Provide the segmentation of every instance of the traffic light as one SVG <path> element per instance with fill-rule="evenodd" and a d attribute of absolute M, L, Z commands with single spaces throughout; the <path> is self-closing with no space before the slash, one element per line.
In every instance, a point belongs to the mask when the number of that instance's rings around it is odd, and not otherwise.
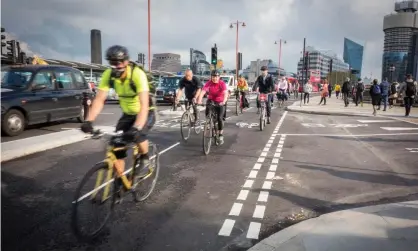
<path fill-rule="evenodd" d="M 1 55 L 3 55 L 3 47 L 7 45 L 6 44 L 5 41 L 6 37 L 5 35 L 1 34 Z M 1 27 L 1 33 L 5 32 L 5 29 Z"/>
<path fill-rule="evenodd" d="M 304 69 L 307 70 L 308 70 L 308 64 L 309 56 L 309 52 L 306 52 L 304 62 L 305 66 L 304 64 Z"/>
<path fill-rule="evenodd" d="M 331 73 L 333 69 L 333 59 L 331 59 L 330 62 L 329 72 Z"/>
<path fill-rule="evenodd" d="M 211 50 L 211 64 L 215 65 L 216 67 L 217 61 L 217 47 L 212 47 Z"/>
<path fill-rule="evenodd" d="M 7 51 L 7 56 L 9 56 L 13 64 L 17 63 L 16 62 L 16 51 L 17 47 L 16 40 L 10 40 L 12 41 L 7 41 L 6 44 L 10 46 L 8 46 L 6 47 Z"/>
<path fill-rule="evenodd" d="M 242 53 L 239 52 L 238 55 L 238 69 L 241 70 L 242 70 Z"/>

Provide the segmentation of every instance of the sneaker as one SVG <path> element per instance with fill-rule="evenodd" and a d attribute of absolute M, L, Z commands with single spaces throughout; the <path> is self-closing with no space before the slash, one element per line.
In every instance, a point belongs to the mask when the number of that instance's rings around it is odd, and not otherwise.
<path fill-rule="evenodd" d="M 267 117 L 267 124 L 271 124 L 270 117 Z"/>
<path fill-rule="evenodd" d="M 225 144 L 224 143 L 224 136 L 222 135 L 220 135 L 218 139 L 219 141 L 219 145 Z"/>
<path fill-rule="evenodd" d="M 145 177 L 147 175 L 150 173 L 149 164 L 149 159 L 147 158 L 143 159 L 140 159 L 139 164 L 137 164 L 136 169 L 137 167 L 137 172 L 136 179 Z M 135 180 L 135 184 L 137 181 L 138 180 Z"/>

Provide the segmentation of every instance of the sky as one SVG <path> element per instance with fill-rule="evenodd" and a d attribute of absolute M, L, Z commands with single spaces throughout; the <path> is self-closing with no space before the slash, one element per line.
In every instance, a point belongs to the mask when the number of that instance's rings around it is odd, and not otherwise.
<path fill-rule="evenodd" d="M 216 42 L 218 49 L 218 58 L 223 59 L 225 66 L 231 69 L 235 68 L 236 28 L 230 29 L 230 24 L 237 21 L 245 22 L 246 27 L 239 26 L 239 50 L 243 55 L 243 64 L 245 68 L 254 59 L 271 59 L 277 63 L 279 56 L 279 46 L 274 43 L 280 39 L 287 40 L 282 49 L 281 66 L 288 71 L 296 72 L 297 65 L 303 46 L 303 37 L 307 38 L 307 45 L 320 49 L 335 51 L 342 59 L 344 36 L 365 45 L 365 53 L 363 63 L 363 75 L 379 77 L 381 73 L 381 64 L 383 48 L 383 16 L 393 12 L 395 0 L 210 0 L 151 0 L 151 53 L 177 53 L 181 55 L 182 64 L 189 64 L 189 49 L 193 48 L 203 51 L 210 61 L 210 49 Z M 102 31 L 102 47 L 104 55 L 106 47 L 116 44 L 125 45 L 129 50 L 132 58 L 136 59 L 136 54 L 140 52 L 147 54 L 147 0 L 134 0 L 124 1 L 102 0 L 1 0 L 1 25 L 8 31 L 8 36 L 19 39 L 25 51 L 42 57 L 85 62 L 90 62 L 90 29 L 98 29 Z"/>

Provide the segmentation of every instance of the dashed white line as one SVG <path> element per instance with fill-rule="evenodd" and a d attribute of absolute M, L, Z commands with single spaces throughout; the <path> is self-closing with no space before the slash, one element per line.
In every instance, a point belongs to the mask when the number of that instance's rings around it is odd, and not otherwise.
<path fill-rule="evenodd" d="M 241 190 L 237 198 L 237 200 L 244 200 L 244 202 L 247 198 L 249 193 L 249 190 Z"/>
<path fill-rule="evenodd" d="M 267 143 L 269 144 L 266 144 L 266 147 L 271 147 L 271 144 Z"/>
<path fill-rule="evenodd" d="M 257 162 L 262 163 L 264 162 L 265 158 L 261 157 L 259 158 L 258 158 Z"/>
<path fill-rule="evenodd" d="M 262 165 L 258 163 L 256 163 L 253 168 L 255 170 L 260 170 Z"/>
<path fill-rule="evenodd" d="M 262 152 L 260 155 L 260 156 L 265 157 L 267 156 L 267 152 Z"/>
<path fill-rule="evenodd" d="M 256 205 L 253 215 L 253 218 L 257 218 L 262 219 L 264 216 L 264 214 L 266 206 L 264 205 Z"/>
<path fill-rule="evenodd" d="M 254 180 L 246 180 L 246 181 L 243 187 L 246 188 L 251 188 L 254 182 Z"/>
<path fill-rule="evenodd" d="M 236 220 L 226 219 L 223 224 L 218 234 L 218 235 L 225 236 L 230 236 L 231 233 Z"/>
<path fill-rule="evenodd" d="M 277 164 L 274 164 L 270 165 L 269 171 L 276 171 L 278 166 Z"/>
<path fill-rule="evenodd" d="M 274 158 L 279 158 L 281 154 L 282 153 L 278 152 L 274 154 Z"/>
<path fill-rule="evenodd" d="M 267 152 L 271 149 L 267 147 L 263 149 L 263 152 Z"/>
<path fill-rule="evenodd" d="M 246 237 L 250 239 L 258 239 L 260 230 L 261 228 L 261 223 L 255 222 L 251 222 L 247 233 Z"/>
<path fill-rule="evenodd" d="M 279 159 L 275 158 L 273 158 L 272 163 L 274 164 L 278 164 L 279 163 Z"/>
<path fill-rule="evenodd" d="M 261 191 L 259 195 L 258 200 L 260 202 L 267 202 L 269 194 L 269 192 L 267 191 Z"/>
<path fill-rule="evenodd" d="M 241 203 L 234 203 L 229 214 L 231 216 L 239 216 L 240 213 L 243 206 L 243 204 Z"/>
<path fill-rule="evenodd" d="M 254 178 L 255 179 L 257 177 L 258 171 L 253 171 L 255 170 L 251 171 L 248 177 L 249 178 Z"/>
<path fill-rule="evenodd" d="M 272 180 L 274 177 L 275 173 L 273 172 L 268 172 L 266 175 L 266 179 L 268 180 Z"/>
<path fill-rule="evenodd" d="M 270 181 L 264 181 L 262 188 L 262 189 L 266 190 L 270 190 L 272 186 L 272 182 Z"/>
<path fill-rule="evenodd" d="M 268 143 L 272 144 L 273 142 L 273 140 L 269 140 Z"/>

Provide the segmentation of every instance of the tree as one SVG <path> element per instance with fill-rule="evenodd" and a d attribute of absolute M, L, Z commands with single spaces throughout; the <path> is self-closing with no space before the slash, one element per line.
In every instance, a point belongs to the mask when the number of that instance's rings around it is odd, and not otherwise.
<path fill-rule="evenodd" d="M 327 77 L 329 84 L 334 85 L 338 83 L 338 84 L 342 85 L 345 81 L 348 76 L 350 78 L 350 82 L 355 81 L 357 81 L 357 76 L 349 72 L 340 72 L 334 71 L 330 73 L 328 73 Z"/>

